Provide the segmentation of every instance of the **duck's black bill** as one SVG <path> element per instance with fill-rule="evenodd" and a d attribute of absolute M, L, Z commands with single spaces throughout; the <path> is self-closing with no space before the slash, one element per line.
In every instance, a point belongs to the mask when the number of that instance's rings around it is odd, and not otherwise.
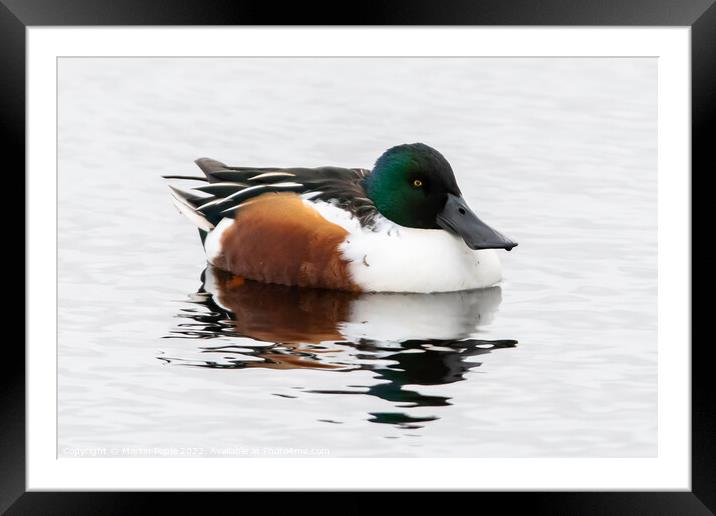
<path fill-rule="evenodd" d="M 469 248 L 474 250 L 483 249 L 505 249 L 509 251 L 518 244 L 490 227 L 479 219 L 475 213 L 470 209 L 462 197 L 448 193 L 448 199 L 442 211 L 438 214 L 437 222 L 440 227 L 462 237 Z"/>

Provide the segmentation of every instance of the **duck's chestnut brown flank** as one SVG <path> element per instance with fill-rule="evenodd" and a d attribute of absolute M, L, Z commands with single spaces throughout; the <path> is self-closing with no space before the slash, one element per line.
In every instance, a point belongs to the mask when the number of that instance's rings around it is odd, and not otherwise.
<path fill-rule="evenodd" d="M 304 203 L 300 196 L 293 193 L 265 193 L 241 206 L 236 213 L 234 223 L 221 235 L 221 252 L 214 260 L 214 265 L 237 275 L 260 281 L 288 285 L 358 291 L 362 289 L 351 280 L 347 262 L 341 258 L 338 248 L 347 235 L 347 230 L 326 220 L 315 210 Z"/>

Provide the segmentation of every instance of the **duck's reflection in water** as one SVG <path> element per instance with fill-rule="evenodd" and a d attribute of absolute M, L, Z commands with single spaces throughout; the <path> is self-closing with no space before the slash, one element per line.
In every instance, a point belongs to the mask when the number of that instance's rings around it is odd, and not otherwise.
<path fill-rule="evenodd" d="M 468 358 L 517 345 L 515 340 L 483 340 L 472 338 L 479 326 L 490 322 L 501 301 L 500 287 L 470 291 L 433 294 L 408 294 L 386 293 L 363 294 L 326 290 L 296 288 L 244 280 L 209 266 L 202 274 L 202 287 L 191 298 L 193 306 L 182 310 L 178 317 L 185 319 L 169 337 L 208 339 L 222 338 L 223 345 L 199 347 L 201 359 L 159 357 L 162 361 L 208 368 L 318 369 L 340 371 L 372 370 L 379 383 L 350 390 L 306 390 L 302 392 L 377 396 L 401 408 L 450 405 L 450 398 L 404 389 L 404 385 L 441 385 L 463 380 L 465 372 L 482 364 Z M 438 417 L 416 417 L 398 411 L 371 414 L 370 421 L 416 428 L 418 424 Z M 226 337 L 245 337 L 235 344 Z"/>

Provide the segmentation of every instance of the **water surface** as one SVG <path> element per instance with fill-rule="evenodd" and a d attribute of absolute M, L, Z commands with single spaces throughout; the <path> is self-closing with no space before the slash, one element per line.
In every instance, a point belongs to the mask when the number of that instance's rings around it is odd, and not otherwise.
<path fill-rule="evenodd" d="M 526 456 L 573 457 L 655 456 L 656 452 L 656 59 L 81 59 L 59 60 L 58 455 L 67 457 L 119 449 L 119 456 L 280 456 L 503 457 Z M 196 230 L 173 208 L 160 174 L 194 174 L 193 159 L 207 155 L 234 165 L 368 167 L 387 146 L 420 140 L 439 149 L 451 162 L 466 199 L 482 219 L 521 243 L 512 253 L 503 253 L 504 283 L 489 289 L 449 294 L 350 294 L 237 282 L 206 266 Z"/>

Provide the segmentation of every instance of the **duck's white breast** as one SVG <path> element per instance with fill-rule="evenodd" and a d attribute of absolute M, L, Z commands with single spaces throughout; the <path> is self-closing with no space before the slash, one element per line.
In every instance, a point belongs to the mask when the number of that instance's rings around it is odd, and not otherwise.
<path fill-rule="evenodd" d="M 468 248 L 462 239 L 441 229 L 419 229 L 400 226 L 379 215 L 375 228 L 365 228 L 349 213 L 329 203 L 305 200 L 326 219 L 346 229 L 348 236 L 338 248 L 348 262 L 353 281 L 366 291 L 383 292 L 445 292 L 487 287 L 498 283 L 501 279 L 501 265 L 495 249 L 474 251 Z"/>

